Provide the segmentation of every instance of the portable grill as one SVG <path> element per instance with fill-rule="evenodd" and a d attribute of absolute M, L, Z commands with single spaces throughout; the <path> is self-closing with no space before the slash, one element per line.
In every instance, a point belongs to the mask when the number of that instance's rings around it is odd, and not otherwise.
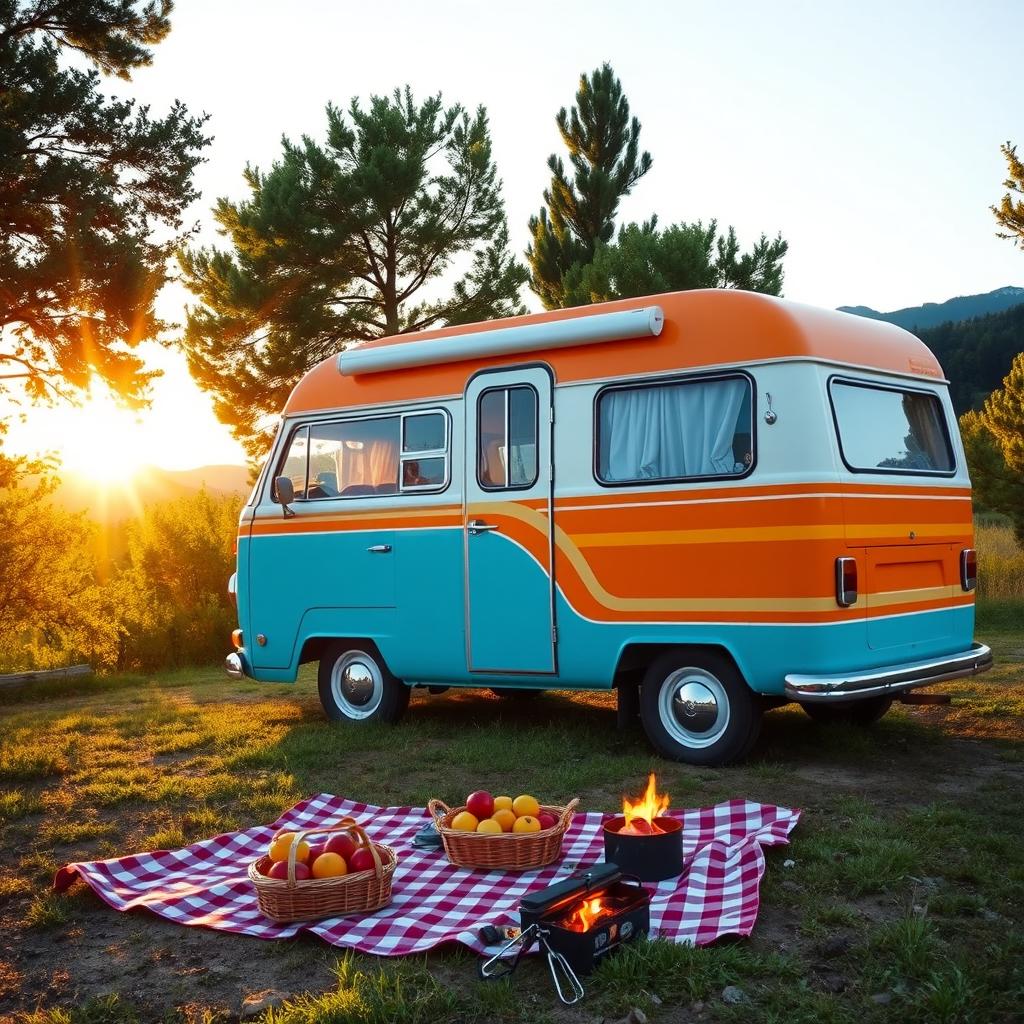
<path fill-rule="evenodd" d="M 590 973 L 605 956 L 627 943 L 647 934 L 650 926 L 650 896 L 636 877 L 626 874 L 614 863 L 599 863 L 545 889 L 525 896 L 519 906 L 521 929 L 499 952 L 480 966 L 480 974 L 485 980 L 506 976 L 514 971 L 523 955 L 537 942 L 545 952 L 557 993 L 564 1003 L 571 1005 L 583 998 L 584 988 L 578 977 Z"/>

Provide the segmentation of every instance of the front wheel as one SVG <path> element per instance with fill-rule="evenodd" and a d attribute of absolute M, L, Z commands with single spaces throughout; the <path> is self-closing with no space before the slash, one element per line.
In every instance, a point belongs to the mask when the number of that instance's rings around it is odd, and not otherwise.
<path fill-rule="evenodd" d="M 878 696 L 858 700 L 835 703 L 814 703 L 802 705 L 804 711 L 816 722 L 824 724 L 843 723 L 864 726 L 872 725 L 884 716 L 892 705 L 892 698 Z"/>
<path fill-rule="evenodd" d="M 649 739 L 660 754 L 674 760 L 702 766 L 716 766 L 740 759 L 749 752 L 759 733 L 762 710 L 760 702 L 730 660 L 718 653 L 677 651 L 668 652 L 655 659 L 645 674 L 640 695 L 641 719 Z"/>
<path fill-rule="evenodd" d="M 389 672 L 383 660 L 377 652 L 369 647 L 345 641 L 335 641 L 327 648 L 319 663 L 318 686 L 321 703 L 328 717 L 333 720 L 356 722 L 368 721 L 394 723 L 400 720 L 408 705 L 410 689 Z"/>

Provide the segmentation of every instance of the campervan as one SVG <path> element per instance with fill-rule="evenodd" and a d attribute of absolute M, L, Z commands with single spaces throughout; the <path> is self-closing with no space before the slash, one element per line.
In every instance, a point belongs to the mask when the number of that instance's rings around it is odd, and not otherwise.
<path fill-rule="evenodd" d="M 227 672 L 266 681 L 294 681 L 302 663 L 319 662 L 319 698 L 331 719 L 397 722 L 414 687 L 488 687 L 503 695 L 618 688 L 620 707 L 637 709 L 651 743 L 665 757 L 708 766 L 740 758 L 751 748 L 765 708 L 796 701 L 814 718 L 872 722 L 916 688 L 986 670 L 992 653 L 973 639 L 976 575 L 970 482 L 946 382 L 934 355 L 913 334 L 887 323 L 736 290 L 700 290 L 626 300 L 386 338 L 347 348 L 306 373 L 287 402 L 270 457 L 241 517 L 233 592 L 240 620 Z"/>

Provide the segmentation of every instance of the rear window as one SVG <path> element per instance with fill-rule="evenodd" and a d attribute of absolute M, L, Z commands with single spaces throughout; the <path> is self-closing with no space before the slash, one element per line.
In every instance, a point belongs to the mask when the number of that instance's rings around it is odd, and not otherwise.
<path fill-rule="evenodd" d="M 833 379 L 830 390 L 842 457 L 852 471 L 921 474 L 953 473 L 955 463 L 942 405 L 934 393 L 870 385 Z"/>

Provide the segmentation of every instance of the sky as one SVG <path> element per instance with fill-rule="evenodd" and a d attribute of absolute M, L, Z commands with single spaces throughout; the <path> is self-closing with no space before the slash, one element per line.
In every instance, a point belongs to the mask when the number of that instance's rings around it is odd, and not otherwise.
<path fill-rule="evenodd" d="M 501 5 L 443 0 L 365 4 L 317 1 L 177 0 L 170 35 L 131 83 L 105 79 L 104 90 L 134 96 L 160 114 L 176 99 L 209 116 L 208 133 L 215 137 L 195 178 L 202 197 L 190 212 L 202 244 L 218 244 L 210 209 L 217 197 L 245 198 L 241 173 L 247 162 L 266 169 L 279 155 L 281 137 L 324 136 L 324 106 L 410 84 L 419 97 L 441 91 L 447 101 L 487 107 L 514 248 L 522 252 L 528 243 L 527 220 L 541 206 L 549 153 L 562 151 L 553 115 L 572 102 L 580 74 L 609 61 L 620 78 L 654 164 L 621 207 L 619 224 L 657 213 L 661 224 L 712 218 L 735 226 L 742 244 L 779 232 L 789 241 L 784 295 L 820 306 L 863 304 L 885 311 L 1024 283 L 1024 253 L 998 237 L 989 206 L 999 201 L 1006 172 L 999 145 L 1008 139 L 1024 144 L 1017 63 L 1006 49 L 1024 26 L 1024 4 L 1017 2 L 874 2 L 733 0 L 728 3 L 523 2 Z M 148 461 L 170 468 L 243 460 L 242 452 L 213 415 L 210 401 L 192 384 L 179 353 L 148 344 L 142 354 L 165 375 L 154 387 L 152 408 L 135 423 Z M 83 413 L 64 409 L 35 411 L 12 429 L 7 442 L 15 451 L 66 445 Z M 189 295 L 173 284 L 160 295 L 158 312 L 180 324 Z M 541 306 L 529 291 L 523 297 L 532 310 Z"/>

